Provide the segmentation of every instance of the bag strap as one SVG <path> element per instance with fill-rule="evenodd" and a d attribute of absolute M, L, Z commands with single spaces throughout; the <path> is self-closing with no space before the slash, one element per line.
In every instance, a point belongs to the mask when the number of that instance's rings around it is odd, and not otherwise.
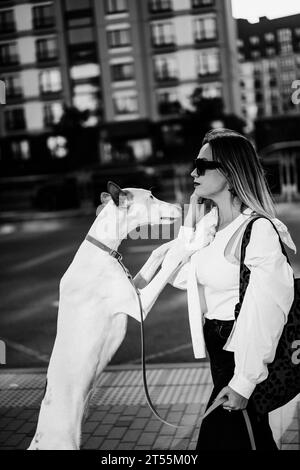
<path fill-rule="evenodd" d="M 246 290 L 249 282 L 251 270 L 244 264 L 246 249 L 250 241 L 253 223 L 258 219 L 263 218 L 268 220 L 273 226 L 278 235 L 281 248 L 283 253 L 286 257 L 288 263 L 291 267 L 291 265 L 283 243 L 281 239 L 278 231 L 275 225 L 271 220 L 266 217 L 262 216 L 256 216 L 251 218 L 246 227 L 243 236 L 242 241 L 240 261 L 240 273 L 239 296 L 239 302 L 236 304 L 234 312 L 235 314 L 235 319 L 237 319 L 240 312 L 241 307 Z"/>

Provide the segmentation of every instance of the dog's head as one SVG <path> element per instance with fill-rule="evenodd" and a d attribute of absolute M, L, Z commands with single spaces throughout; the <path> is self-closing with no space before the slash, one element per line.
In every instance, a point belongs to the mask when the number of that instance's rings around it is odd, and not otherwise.
<path fill-rule="evenodd" d="M 181 217 L 181 207 L 177 205 L 164 202 L 154 197 L 149 189 L 148 190 L 137 188 L 129 188 L 121 189 L 116 183 L 109 181 L 107 185 L 107 192 L 101 193 L 101 204 L 97 209 L 97 216 L 107 204 L 113 204 L 121 211 L 127 211 L 128 218 L 136 219 L 136 226 L 148 224 L 168 224 L 172 223 L 177 219 Z"/>

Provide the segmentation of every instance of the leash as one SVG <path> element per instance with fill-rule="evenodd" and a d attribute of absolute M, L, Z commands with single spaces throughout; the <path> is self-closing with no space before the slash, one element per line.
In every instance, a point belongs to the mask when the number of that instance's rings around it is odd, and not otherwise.
<path fill-rule="evenodd" d="M 90 235 L 86 235 L 86 240 L 103 250 L 116 259 L 121 266 L 137 295 L 141 318 L 141 338 L 142 360 L 143 385 L 146 397 L 149 407 L 157 418 L 164 423 L 169 426 L 181 429 L 194 428 L 195 425 L 176 425 L 168 422 L 161 417 L 156 410 L 151 400 L 148 390 L 146 375 L 145 360 L 145 340 L 143 318 L 143 308 L 141 300 L 140 292 L 136 287 L 129 271 L 122 262 L 122 255 L 117 251 L 111 249 Z M 249 436 L 252 450 L 256 450 L 256 448 L 253 431 L 247 410 L 242 410 L 242 411 Z M 203 421 L 206 417 L 227 400 L 226 398 L 222 398 L 214 402 L 199 419 L 197 424 L 200 424 L 199 432 Z"/>

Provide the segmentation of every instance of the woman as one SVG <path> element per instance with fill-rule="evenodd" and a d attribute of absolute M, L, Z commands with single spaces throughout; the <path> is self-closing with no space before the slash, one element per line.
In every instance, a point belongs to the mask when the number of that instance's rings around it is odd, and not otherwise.
<path fill-rule="evenodd" d="M 247 408 L 254 434 L 257 450 L 277 450 L 267 416 L 258 416 L 250 399 L 256 385 L 268 376 L 267 364 L 273 361 L 279 338 L 294 298 L 293 272 L 282 252 L 278 236 L 271 223 L 265 219 L 256 220 L 253 224 L 251 238 L 246 249 L 245 263 L 251 271 L 250 280 L 238 319 L 235 323 L 234 309 L 239 300 L 239 257 L 228 256 L 228 245 L 236 233 L 240 233 L 251 215 L 258 214 L 270 219 L 276 224 L 282 240 L 291 248 L 295 247 L 284 224 L 275 218 L 275 210 L 260 161 L 250 141 L 236 132 L 226 129 L 216 129 L 207 133 L 195 163 L 196 167 L 191 174 L 194 179 L 194 191 L 190 199 L 189 210 L 178 238 L 189 242 L 194 238 L 201 209 L 200 201 L 211 205 L 211 210 L 202 220 L 210 221 L 206 227 L 213 235 L 193 256 L 197 283 L 203 286 L 204 300 L 198 313 L 194 317 L 194 323 L 190 321 L 195 357 L 203 357 L 201 346 L 201 335 L 197 336 L 202 327 L 199 322 L 200 314 L 204 313 L 204 339 L 209 358 L 214 387 L 207 408 L 216 398 L 227 397 L 226 401 L 204 420 L 199 434 L 196 450 L 251 450 L 249 438 L 241 410 Z M 179 288 L 188 289 L 190 258 L 169 283 Z M 164 254 L 164 265 L 180 263 L 182 258 L 178 245 Z M 189 310 L 195 310 L 196 304 L 189 302 Z"/>

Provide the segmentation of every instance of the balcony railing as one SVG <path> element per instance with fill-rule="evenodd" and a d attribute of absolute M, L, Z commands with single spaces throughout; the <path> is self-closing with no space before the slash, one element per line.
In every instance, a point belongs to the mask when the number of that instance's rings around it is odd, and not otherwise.
<path fill-rule="evenodd" d="M 11 66 L 14 65 L 18 65 L 19 63 L 19 58 L 18 54 L 11 54 L 13 55 L 8 55 L 4 57 L 1 57 L 0 55 L 0 66 L 5 67 Z"/>
<path fill-rule="evenodd" d="M 37 52 L 36 54 L 36 58 L 37 62 L 43 62 L 52 61 L 58 59 L 58 51 L 56 50 L 52 50 L 54 51 L 41 52 Z"/>
<path fill-rule="evenodd" d="M 36 29 L 45 29 L 54 27 L 55 23 L 54 17 L 45 17 L 43 18 L 34 18 L 33 21 L 33 28 Z"/>
<path fill-rule="evenodd" d="M 0 24 L 0 34 L 6 34 L 11 33 L 16 31 L 16 29 L 15 22 L 5 22 Z"/>

